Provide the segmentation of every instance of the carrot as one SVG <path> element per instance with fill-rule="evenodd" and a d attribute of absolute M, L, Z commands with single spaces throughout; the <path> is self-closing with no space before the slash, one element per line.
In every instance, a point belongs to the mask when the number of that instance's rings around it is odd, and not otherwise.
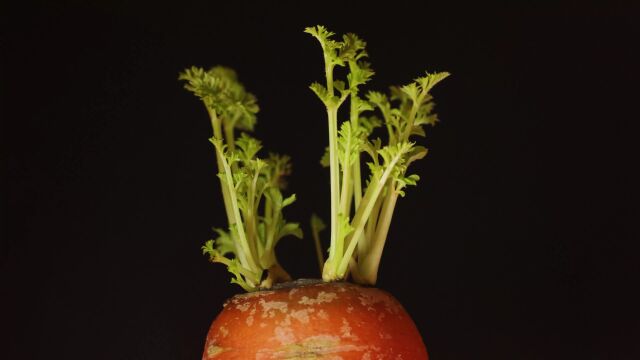
<path fill-rule="evenodd" d="M 426 348 L 414 323 L 398 301 L 388 293 L 375 288 L 365 287 L 345 282 L 328 283 L 327 282 L 293 282 L 275 289 L 254 292 L 235 296 L 226 303 L 223 310 L 212 324 L 207 337 L 203 360 L 252 359 L 405 359 L 419 360 L 428 359 Z"/>
<path fill-rule="evenodd" d="M 304 29 L 320 42 L 324 61 L 324 81 L 311 83 L 310 88 L 325 106 L 328 129 L 328 146 L 321 162 L 330 172 L 329 248 L 326 260 L 321 245 L 320 232 L 326 227 L 319 216 L 312 215 L 311 227 L 322 278 L 318 283 L 294 282 L 276 258 L 275 249 L 281 239 L 289 236 L 304 237 L 300 225 L 286 220 L 284 210 L 296 201 L 296 194 L 286 195 L 286 178 L 291 172 L 290 157 L 282 155 L 261 156 L 262 143 L 247 133 L 253 132 L 259 108 L 255 96 L 246 90 L 232 69 L 220 66 L 206 70 L 193 66 L 180 74 L 179 79 L 186 81 L 185 88 L 201 99 L 210 118 L 213 134 L 210 140 L 215 149 L 218 172 L 228 228 L 216 228 L 217 237 L 206 242 L 202 249 L 211 261 L 225 265 L 232 276 L 231 281 L 250 293 L 232 298 L 210 328 L 203 359 L 427 359 L 426 349 L 414 324 L 397 300 L 382 290 L 351 284 L 346 281 L 369 286 L 376 284 L 380 260 L 396 205 L 408 187 L 417 185 L 420 176 L 408 173 L 410 164 L 427 156 L 427 149 L 413 140 L 426 135 L 427 127 L 438 123 L 430 90 L 448 76 L 447 72 L 428 73 L 403 86 L 391 86 L 389 95 L 371 90 L 362 95 L 362 88 L 375 75 L 367 59 L 366 43 L 354 34 L 345 34 L 340 42 L 323 25 Z M 349 103 L 348 119 L 338 122 L 339 109 Z M 338 79 L 333 72 L 339 66 L 348 70 L 344 80 Z M 382 131 L 384 140 L 375 134 Z"/>

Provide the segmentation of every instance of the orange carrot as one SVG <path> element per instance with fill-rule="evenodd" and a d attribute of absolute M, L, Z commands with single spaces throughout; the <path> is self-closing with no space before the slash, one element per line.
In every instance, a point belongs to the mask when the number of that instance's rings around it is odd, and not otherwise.
<path fill-rule="evenodd" d="M 289 283 L 285 286 L 270 290 L 259 291 L 235 296 L 226 303 L 223 310 L 212 324 L 207 337 L 203 360 L 266 359 L 402 359 L 421 360 L 428 359 L 426 348 L 414 323 L 399 302 L 385 291 L 344 282 L 326 283 L 318 281 L 314 283 L 304 282 Z"/>

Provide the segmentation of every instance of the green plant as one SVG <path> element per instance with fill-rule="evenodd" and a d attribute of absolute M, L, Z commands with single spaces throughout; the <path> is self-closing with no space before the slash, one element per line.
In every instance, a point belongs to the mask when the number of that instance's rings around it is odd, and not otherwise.
<path fill-rule="evenodd" d="M 398 197 L 404 196 L 405 187 L 417 184 L 420 176 L 408 173 L 409 165 L 427 155 L 427 149 L 413 141 L 415 137 L 425 137 L 425 126 L 434 126 L 438 121 L 430 91 L 438 83 L 448 76 L 447 72 L 428 73 L 403 86 L 391 86 L 389 95 L 371 90 L 361 96 L 361 89 L 375 74 L 367 61 L 366 43 L 354 34 L 345 34 L 340 42 L 333 39 L 334 34 L 321 25 L 304 29 L 320 42 L 324 59 L 325 84 L 314 82 L 310 87 L 326 107 L 328 130 L 328 147 L 321 161 L 330 171 L 330 246 L 326 262 L 321 250 L 319 235 L 325 224 L 316 216 L 312 217 L 312 231 L 322 269 L 322 276 L 325 281 L 337 281 L 352 276 L 357 283 L 375 284 L 381 257 Z M 244 133 L 236 140 L 235 130 L 247 132 L 253 129 L 258 108 L 254 96 L 244 90 L 231 69 L 215 67 L 208 71 L 197 68 L 186 69 L 179 78 L 187 81 L 186 88 L 202 99 L 210 115 L 214 131 L 212 141 L 215 146 L 222 191 L 230 230 L 217 229 L 219 237 L 206 243 L 202 250 L 210 255 L 212 261 L 224 263 L 234 275 L 234 281 L 247 290 L 271 286 L 274 282 L 290 279 L 276 260 L 274 249 L 279 239 L 287 235 L 303 236 L 297 223 L 286 223 L 281 210 L 295 200 L 295 194 L 284 199 L 280 180 L 290 172 L 289 158 L 273 155 L 264 159 L 256 158 L 261 143 Z M 347 72 L 345 80 L 335 79 L 335 67 L 344 67 Z M 347 120 L 339 122 L 340 110 L 345 102 L 349 103 Z M 384 141 L 373 134 L 379 127 L 386 135 Z"/>
<path fill-rule="evenodd" d="M 208 112 L 213 130 L 213 137 L 209 138 L 215 149 L 221 189 L 228 222 L 228 229 L 215 229 L 218 235 L 217 239 L 206 241 L 202 251 L 210 256 L 211 261 L 225 264 L 233 276 L 232 281 L 248 291 L 261 287 L 268 288 L 275 282 L 292 279 L 279 264 L 275 255 L 275 247 L 280 239 L 288 235 L 303 237 L 299 224 L 287 222 L 281 211 L 296 200 L 295 193 L 285 198 L 282 193 L 285 183 L 283 178 L 291 173 L 290 157 L 273 154 L 261 159 L 258 154 L 262 147 L 260 141 L 248 135 L 246 131 L 252 131 L 256 122 L 256 114 L 259 110 L 255 96 L 245 91 L 234 71 L 228 68 L 218 66 L 206 71 L 201 68 L 193 67 L 181 73 L 179 79 L 186 81 L 185 88 L 192 92 L 202 100 Z"/>

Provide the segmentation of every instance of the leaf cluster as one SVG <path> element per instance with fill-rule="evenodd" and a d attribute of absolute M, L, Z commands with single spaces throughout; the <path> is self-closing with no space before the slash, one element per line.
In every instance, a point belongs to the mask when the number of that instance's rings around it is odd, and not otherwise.
<path fill-rule="evenodd" d="M 374 74 L 369 63 L 363 60 L 367 57 L 366 43 L 353 33 L 344 35 L 341 42 L 333 39 L 336 34 L 319 25 L 304 29 L 319 41 L 324 55 L 326 85 L 315 82 L 310 87 L 327 108 L 329 127 L 329 144 L 320 163 L 331 168 L 331 182 L 332 200 L 336 193 L 339 201 L 332 201 L 332 229 L 329 256 L 323 270 L 323 277 L 328 280 L 342 279 L 351 271 L 356 281 L 374 284 L 380 255 L 375 253 L 383 247 L 397 197 L 405 195 L 405 187 L 418 184 L 419 175 L 406 173 L 410 164 L 426 156 L 428 149 L 415 143 L 413 137 L 426 137 L 425 125 L 434 126 L 438 121 L 430 91 L 433 87 L 448 76 L 447 72 L 428 73 L 403 86 L 391 86 L 389 95 L 376 91 L 367 91 L 364 97 L 360 97 L 360 88 L 369 82 Z M 350 104 L 349 119 L 342 122 L 338 120 L 338 110 L 348 98 Z M 333 69 L 337 66 L 347 67 L 346 82 L 334 78 Z M 379 126 L 386 129 L 385 141 L 372 135 Z M 369 172 L 368 176 L 361 169 L 362 154 L 369 155 L 365 164 Z"/>
<path fill-rule="evenodd" d="M 220 66 L 215 66 L 206 71 L 202 68 L 194 66 L 185 70 L 179 74 L 179 80 L 183 80 L 186 82 L 184 87 L 202 100 L 209 109 L 215 111 L 219 117 L 233 123 L 236 128 L 242 130 L 253 131 L 256 121 L 256 115 L 259 110 L 256 97 L 252 94 L 246 91 L 244 87 L 238 80 L 236 72 L 228 67 Z"/>
<path fill-rule="evenodd" d="M 204 253 L 209 255 L 211 261 L 225 264 L 233 276 L 232 281 L 249 291 L 262 287 L 268 287 L 274 282 L 288 280 L 288 275 L 281 267 L 275 255 L 275 247 L 282 238 L 290 235 L 301 238 L 303 233 L 297 223 L 287 222 L 282 213 L 283 209 L 295 202 L 295 194 L 284 198 L 283 193 L 286 187 L 286 178 L 291 172 L 291 162 L 288 156 L 271 153 L 266 157 L 261 157 L 262 143 L 244 131 L 253 130 L 259 109 L 255 96 L 245 90 L 234 71 L 226 67 L 216 66 L 207 71 L 197 67 L 188 68 L 179 75 L 179 79 L 184 80 L 186 88 L 202 100 L 209 112 L 214 134 L 210 139 L 215 148 L 218 172 L 228 223 L 227 229 L 215 228 L 218 237 L 206 242 L 202 249 Z M 235 130 L 241 130 L 238 137 Z"/>

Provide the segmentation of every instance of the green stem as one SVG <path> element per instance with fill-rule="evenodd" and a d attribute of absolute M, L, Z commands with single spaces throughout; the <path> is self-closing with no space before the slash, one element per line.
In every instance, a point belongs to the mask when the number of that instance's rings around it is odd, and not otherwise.
<path fill-rule="evenodd" d="M 376 283 L 378 270 L 383 250 L 387 237 L 398 195 L 398 194 L 394 189 L 394 181 L 391 181 L 387 188 L 387 192 L 375 232 L 375 236 L 369 248 L 360 265 L 359 274 L 367 283 L 372 285 Z"/>
<path fill-rule="evenodd" d="M 224 130 L 226 143 L 228 147 L 229 151 L 235 151 L 235 143 L 234 130 L 236 119 L 231 120 L 225 119 L 227 121 L 223 121 L 223 128 Z M 238 164 L 234 163 L 231 164 L 231 168 L 234 173 L 237 171 Z"/>
<path fill-rule="evenodd" d="M 266 242 L 265 246 L 266 252 L 273 252 L 273 248 L 275 245 L 276 230 L 278 226 L 280 220 L 281 208 L 277 206 L 273 208 L 273 212 L 271 217 L 270 224 L 266 237 Z"/>
<path fill-rule="evenodd" d="M 398 153 L 387 166 L 381 177 L 374 183 L 370 184 L 364 197 L 363 202 L 363 206 L 359 207 L 354 217 L 352 224 L 354 230 L 349 237 L 350 243 L 342 259 L 338 268 L 337 275 L 340 277 L 345 274 L 352 255 L 363 231 L 366 221 L 369 217 L 377 199 L 381 192 L 384 186 L 396 165 L 401 158 L 402 154 Z"/>
<path fill-rule="evenodd" d="M 354 160 L 354 164 L 352 165 L 353 179 L 352 184 L 353 182 L 353 196 L 355 208 L 357 209 L 361 202 L 362 198 L 362 189 L 361 172 L 360 157 L 360 153 L 358 150 L 358 156 Z"/>
<path fill-rule="evenodd" d="M 362 198 L 362 184 L 360 162 L 360 150 L 358 150 L 352 166 L 352 188 L 351 188 L 353 196 L 349 196 L 349 204 L 347 205 L 350 213 L 351 204 L 350 201 L 353 197 L 355 208 L 356 210 L 360 205 Z M 359 113 L 355 99 L 357 97 L 358 91 L 356 87 L 351 91 L 350 112 L 350 120 L 352 125 L 352 129 L 359 129 Z M 360 240 L 361 244 L 366 242 L 366 231 Z"/>
<path fill-rule="evenodd" d="M 255 260 L 255 254 L 253 254 L 245 233 L 242 221 L 238 221 L 229 225 L 235 225 L 239 237 L 241 248 L 242 251 L 238 251 L 240 260 L 242 265 L 259 273 L 260 269 Z M 232 205 L 233 213 L 236 219 L 240 220 L 241 219 L 239 207 L 238 208 L 234 184 L 230 166 L 226 160 L 222 157 L 222 162 L 224 169 L 224 173 L 226 181 L 226 186 L 229 193 L 229 198 Z M 221 147 L 218 152 L 222 152 Z"/>
<path fill-rule="evenodd" d="M 350 158 L 351 136 L 348 137 L 344 152 L 344 162 L 342 165 L 343 174 L 342 175 L 342 186 L 340 194 L 340 211 L 344 216 L 349 217 L 350 213 L 349 208 L 352 187 L 350 187 L 351 182 L 350 175 L 351 166 L 350 165 Z"/>
<path fill-rule="evenodd" d="M 234 128 L 234 122 L 232 121 L 225 121 L 224 126 L 225 139 L 227 144 L 230 151 L 235 151 L 235 147 Z"/>
<path fill-rule="evenodd" d="M 375 203 L 370 215 L 367 220 L 365 231 L 365 237 L 364 235 L 365 242 L 359 244 L 358 249 L 358 253 L 359 259 L 363 258 L 366 254 L 372 241 L 375 235 L 375 231 L 380 212 L 381 205 L 383 200 L 383 196 L 378 196 Z"/>
<path fill-rule="evenodd" d="M 404 129 L 404 133 L 400 135 L 400 140 L 398 141 L 408 141 L 409 137 L 410 137 L 413 126 L 414 121 L 421 102 L 422 102 L 423 96 L 418 96 L 418 99 L 414 102 L 413 102 L 406 128 Z"/>
<path fill-rule="evenodd" d="M 256 284 L 259 280 L 260 275 L 246 268 L 239 267 L 234 268 L 243 276 L 248 279 L 255 280 Z M 211 261 L 221 263 L 229 267 L 234 266 L 231 260 L 223 256 L 215 256 Z M 241 283 L 238 284 L 248 291 L 252 291 L 252 288 L 248 288 L 244 287 Z"/>
<path fill-rule="evenodd" d="M 331 207 L 331 244 L 328 262 L 330 263 L 340 258 L 342 254 L 336 251 L 338 248 L 338 238 L 337 234 L 338 228 L 338 210 L 340 198 L 340 188 L 337 146 L 337 104 L 327 104 L 327 111 L 329 134 L 330 179 Z M 330 98 L 333 99 L 334 94 L 333 77 L 333 66 L 325 53 L 325 74 L 327 82 L 327 90 Z"/>
<path fill-rule="evenodd" d="M 227 217 L 229 224 L 233 224 L 237 222 L 230 202 L 229 193 L 227 189 L 222 182 L 220 182 L 223 199 L 224 204 Z M 216 112 L 207 105 L 207 108 L 210 118 L 213 130 L 214 138 L 222 140 L 222 131 L 221 120 L 217 116 Z M 222 162 L 223 164 L 223 157 L 224 155 L 216 151 L 216 157 L 218 172 L 223 172 L 224 168 Z"/>
<path fill-rule="evenodd" d="M 389 145 L 394 145 L 397 143 L 395 134 L 394 133 L 392 123 L 392 116 L 390 112 L 390 110 L 388 106 L 380 106 L 378 103 L 377 105 L 383 116 L 384 122 L 386 126 L 388 133 L 389 139 L 388 141 Z"/>
<path fill-rule="evenodd" d="M 259 249 L 259 243 L 257 239 L 258 236 L 257 231 L 257 220 L 254 214 L 258 214 L 254 210 L 256 206 L 256 198 L 259 202 L 259 197 L 256 195 L 257 181 L 259 177 L 260 170 L 258 168 L 255 173 L 249 190 L 248 199 L 249 202 L 247 206 L 248 208 L 246 219 L 247 231 L 247 238 L 252 254 L 255 254 L 255 258 L 259 260 L 261 257 L 262 249 Z"/>

